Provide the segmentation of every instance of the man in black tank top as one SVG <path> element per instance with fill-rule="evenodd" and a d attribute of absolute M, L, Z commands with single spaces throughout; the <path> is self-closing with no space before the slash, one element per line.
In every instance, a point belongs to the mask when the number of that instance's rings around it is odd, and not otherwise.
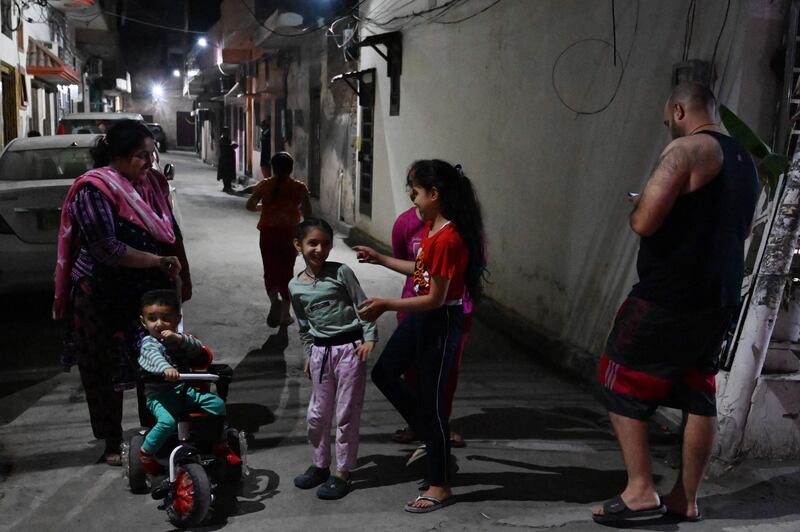
<path fill-rule="evenodd" d="M 698 520 L 697 491 L 711 454 L 716 427 L 715 376 L 722 341 L 739 304 L 744 265 L 744 247 L 758 196 L 758 181 L 754 163 L 744 148 L 722 132 L 715 122 L 715 97 L 707 87 L 694 83 L 677 85 L 664 108 L 664 122 L 674 140 L 665 148 L 642 193 L 634 199 L 629 225 L 641 238 L 637 264 L 639 280 L 619 310 L 597 369 L 602 396 L 619 441 L 628 474 L 628 485 L 621 495 L 592 510 L 595 521 L 607 522 L 669 513 L 682 520 Z M 646 422 L 660 404 L 687 411 L 681 471 L 671 493 L 660 499 L 653 484 Z"/>

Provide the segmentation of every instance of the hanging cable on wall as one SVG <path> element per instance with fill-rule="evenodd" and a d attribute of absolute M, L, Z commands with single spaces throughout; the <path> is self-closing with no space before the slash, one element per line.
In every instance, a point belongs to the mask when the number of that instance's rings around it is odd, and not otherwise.
<path fill-rule="evenodd" d="M 614 12 L 615 8 L 614 2 L 612 0 L 612 21 L 614 37 L 614 42 L 609 42 L 605 39 L 593 38 L 582 39 L 575 42 L 566 47 L 557 57 L 551 70 L 551 81 L 553 89 L 560 103 L 573 112 L 578 116 L 583 115 L 592 115 L 600 113 L 606 110 L 614 101 L 619 91 L 635 42 L 636 37 L 638 33 L 638 28 L 640 8 L 640 0 L 636 0 L 635 4 L 636 8 L 634 26 L 632 33 L 630 46 L 624 60 L 621 56 L 616 46 L 616 29 L 615 16 Z M 594 42 L 603 44 L 611 48 L 614 56 L 614 64 L 616 67 L 616 60 L 620 59 L 620 73 L 610 97 L 607 102 L 594 109 L 580 109 L 575 106 L 568 103 L 560 91 L 556 82 L 556 73 L 559 63 L 568 52 L 575 47 L 588 42 Z"/>
<path fill-rule="evenodd" d="M 692 36 L 693 32 L 693 28 L 696 10 L 696 0 L 691 0 L 687 9 L 684 37 L 684 46 L 682 56 L 682 61 L 687 61 L 688 59 Z"/>
<path fill-rule="evenodd" d="M 725 29 L 728 18 L 729 13 L 731 4 L 731 0 L 728 0 L 727 3 L 725 13 L 721 27 L 719 33 L 717 37 L 713 51 L 711 61 L 711 67 L 713 72 L 716 72 L 715 61 L 718 49 L 719 43 Z"/>
<path fill-rule="evenodd" d="M 613 58 L 614 66 L 616 66 L 617 54 L 616 26 L 615 9 L 615 0 L 611 0 L 612 22 L 613 44 Z"/>

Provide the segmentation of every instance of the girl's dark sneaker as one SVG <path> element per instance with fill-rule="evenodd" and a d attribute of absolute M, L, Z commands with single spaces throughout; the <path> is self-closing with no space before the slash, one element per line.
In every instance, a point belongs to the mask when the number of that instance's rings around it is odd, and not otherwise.
<path fill-rule="evenodd" d="M 295 486 L 301 489 L 310 489 L 320 485 L 328 479 L 330 475 L 330 470 L 326 468 L 319 468 L 313 465 L 308 468 L 304 474 L 295 477 L 294 482 Z"/>
<path fill-rule="evenodd" d="M 335 475 L 330 475 L 326 482 L 318 488 L 317 495 L 320 499 L 331 500 L 339 499 L 345 496 L 350 490 L 350 486 L 351 484 L 349 479 L 344 479 Z"/>

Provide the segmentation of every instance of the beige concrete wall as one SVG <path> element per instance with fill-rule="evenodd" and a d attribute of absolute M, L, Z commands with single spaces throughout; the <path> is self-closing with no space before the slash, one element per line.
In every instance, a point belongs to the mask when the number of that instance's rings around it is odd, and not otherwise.
<path fill-rule="evenodd" d="M 414 159 L 436 157 L 460 163 L 477 188 L 485 219 L 492 282 L 486 291 L 493 299 L 553 335 L 583 349 L 599 353 L 616 308 L 635 280 L 634 264 L 638 241 L 628 228 L 626 191 L 640 191 L 656 158 L 669 139 L 660 114 L 669 93 L 672 65 L 681 59 L 688 0 L 665 2 L 628 0 L 616 1 L 617 66 L 613 64 L 612 48 L 598 40 L 612 41 L 610 3 L 590 0 L 503 1 L 486 12 L 461 24 L 443 25 L 416 19 L 404 31 L 400 116 L 389 116 L 389 86 L 385 61 L 369 48 L 362 49 L 360 68 L 377 68 L 373 216 L 356 218 L 358 227 L 388 243 L 393 219 L 410 205 L 404 190 L 405 171 Z M 734 0 L 717 54 L 719 100 L 738 111 L 762 133 L 771 131 L 776 84 L 764 61 L 780 43 L 784 2 Z M 710 60 L 727 2 L 718 0 L 698 3 L 690 56 Z M 606 110 L 592 115 L 578 115 L 559 101 L 559 95 L 574 107 L 586 110 L 599 108 L 613 96 L 623 63 L 626 69 L 613 101 Z M 470 2 L 449 12 L 447 19 L 461 18 L 488 3 Z M 386 3 L 376 0 L 362 7 L 362 15 L 373 18 L 374 5 L 383 11 Z M 361 37 L 391 30 L 367 25 L 361 27 Z M 407 9 L 417 11 L 435 3 L 414 1 Z"/>
<path fill-rule="evenodd" d="M 319 201 L 323 215 L 333 220 L 338 219 L 351 224 L 355 223 L 355 169 L 356 101 L 354 94 L 342 81 L 332 86 L 328 83 L 333 76 L 357 68 L 355 64 L 344 61 L 341 53 L 324 33 L 317 33 L 303 39 L 303 43 L 291 57 L 288 67 L 286 82 L 287 92 L 287 108 L 293 115 L 292 141 L 285 148 L 295 156 L 295 177 L 308 182 L 310 146 L 311 109 L 310 92 L 313 87 L 320 87 L 320 182 Z"/>

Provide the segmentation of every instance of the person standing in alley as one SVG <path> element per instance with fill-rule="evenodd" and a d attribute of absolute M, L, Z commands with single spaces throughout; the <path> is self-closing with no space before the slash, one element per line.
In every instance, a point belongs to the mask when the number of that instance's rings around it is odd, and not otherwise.
<path fill-rule="evenodd" d="M 261 135 L 260 146 L 261 150 L 260 155 L 260 166 L 263 179 L 270 177 L 271 142 L 270 119 L 266 118 L 260 123 L 261 131 Z"/>
<path fill-rule="evenodd" d="M 462 334 L 463 320 L 463 295 L 466 287 L 475 302 L 481 298 L 486 261 L 482 244 L 483 226 L 480 207 L 471 182 L 459 167 L 440 160 L 419 160 L 413 163 L 407 175 L 407 184 L 411 199 L 427 225 L 415 261 L 396 259 L 364 246 L 354 246 L 360 261 L 379 264 L 406 275 L 413 275 L 415 297 L 392 299 L 369 298 L 360 309 L 360 318 L 374 322 L 386 311 L 408 312 L 408 316 L 400 322 L 372 370 L 372 380 L 407 422 L 411 430 L 423 438 L 427 454 L 429 487 L 420 495 L 406 504 L 404 510 L 413 513 L 426 513 L 437 510 L 452 503 L 450 456 L 451 443 L 445 395 L 449 376 Z M 417 381 L 413 388 L 401 378 L 408 367 L 416 369 Z"/>
<path fill-rule="evenodd" d="M 231 142 L 229 127 L 224 127 L 220 137 L 218 149 L 219 152 L 217 174 L 217 180 L 223 182 L 223 187 L 222 191 L 229 193 L 233 191 L 232 184 L 236 176 L 236 152 L 237 144 Z"/>
<path fill-rule="evenodd" d="M 744 244 L 752 219 L 759 191 L 756 169 L 746 149 L 721 131 L 715 120 L 715 97 L 707 87 L 696 83 L 682 83 L 674 89 L 664 108 L 664 122 L 673 139 L 664 150 L 641 195 L 632 199 L 631 229 L 641 237 L 637 263 L 639 279 L 618 312 L 597 370 L 601 393 L 618 440 L 629 477 L 625 491 L 592 511 L 595 522 L 613 522 L 668 513 L 679 520 L 698 521 L 697 491 L 711 454 L 716 426 L 715 375 L 722 341 L 738 308 L 744 267 Z M 683 437 L 682 465 L 672 491 L 660 499 L 653 482 L 646 422 L 660 404 L 680 408 L 687 414 Z"/>
<path fill-rule="evenodd" d="M 314 463 L 293 481 L 298 488 L 309 489 L 321 485 L 317 492 L 319 498 L 333 500 L 343 498 L 351 489 L 351 472 L 357 465 L 360 422 L 366 382 L 366 361 L 378 338 L 376 323 L 359 320 L 357 308 L 366 298 L 356 276 L 347 265 L 327 260 L 333 245 L 334 236 L 331 226 L 322 219 L 308 218 L 298 225 L 294 245 L 304 258 L 305 269 L 292 279 L 289 284 L 305 355 L 304 372 L 312 380 L 313 390 L 307 413 L 309 443 L 314 447 Z M 330 475 L 331 426 L 336 419 L 335 442 L 336 474 Z"/>
<path fill-rule="evenodd" d="M 266 321 L 269 328 L 280 327 L 278 335 L 282 338 L 286 338 L 286 329 L 291 322 L 290 308 L 291 304 L 288 284 L 292 278 L 297 252 L 294 243 L 295 230 L 301 219 L 310 218 L 312 211 L 308 188 L 304 183 L 292 178 L 294 160 L 288 152 L 278 152 L 271 159 L 272 177 L 263 180 L 257 184 L 246 204 L 246 208 L 251 211 L 260 211 L 260 217 L 257 226 L 260 233 L 260 248 L 263 266 L 265 286 L 271 305 Z"/>
<path fill-rule="evenodd" d="M 392 251 L 395 258 L 405 260 L 415 260 L 425 231 L 425 223 L 415 205 L 397 217 L 392 229 Z M 452 405 L 458 382 L 460 366 L 472 326 L 472 302 L 466 289 L 463 298 L 464 317 L 461 338 L 449 376 L 446 394 L 446 412 L 449 418 L 452 411 Z M 396 430 L 392 437 L 394 442 L 406 444 L 415 440 L 416 436 L 409 426 Z M 401 298 L 416 296 L 413 277 L 409 275 L 403 288 Z M 450 430 L 451 446 L 457 448 L 464 447 L 466 443 L 460 433 Z M 408 368 L 404 373 L 403 377 L 407 384 L 414 387 L 416 382 L 416 374 L 413 368 Z M 397 312 L 396 316 L 398 324 L 406 317 L 407 313 Z"/>
<path fill-rule="evenodd" d="M 173 215 L 168 183 L 164 175 L 152 167 L 154 150 L 153 135 L 144 124 L 131 120 L 123 120 L 115 124 L 91 152 L 96 168 L 78 177 L 67 193 L 62 206 L 57 251 L 53 319 L 68 319 L 68 329 L 63 357 L 65 368 L 77 364 L 84 390 L 94 436 L 106 442 L 101 460 L 110 465 L 121 465 L 123 390 L 137 385 L 138 342 L 143 338 L 139 320 L 140 298 L 145 292 L 155 289 L 175 289 L 180 275 L 183 301 L 191 299 L 191 284 L 182 235 Z M 145 412 L 140 410 L 140 421 L 146 425 Z"/>

